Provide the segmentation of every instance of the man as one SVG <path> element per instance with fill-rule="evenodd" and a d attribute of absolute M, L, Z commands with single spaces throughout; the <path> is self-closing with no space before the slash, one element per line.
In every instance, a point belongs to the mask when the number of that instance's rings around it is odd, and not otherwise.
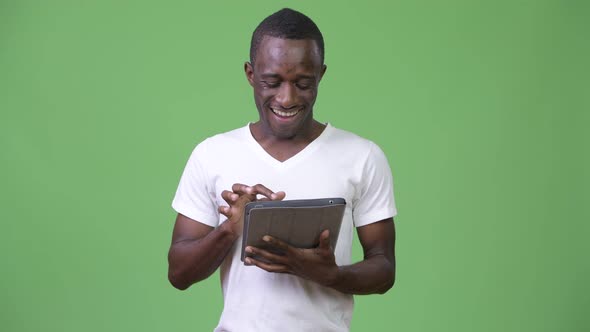
<path fill-rule="evenodd" d="M 284 9 L 265 19 L 255 30 L 252 39 L 249 62 L 245 63 L 245 75 L 253 89 L 259 120 L 244 127 L 209 138 L 195 147 L 183 174 L 172 206 L 178 212 L 169 255 L 169 279 L 176 288 L 183 289 L 210 276 L 219 266 L 224 299 L 224 308 L 216 331 L 348 331 L 352 312 L 354 294 L 384 293 L 393 286 L 395 274 L 394 243 L 395 239 L 393 217 L 396 213 L 391 173 L 385 155 L 374 143 L 347 132 L 313 120 L 313 108 L 320 81 L 325 73 L 323 37 L 315 24 L 306 16 L 290 9 Z M 248 258 L 242 264 L 240 254 L 244 204 L 260 197 L 279 201 L 287 196 L 291 199 L 342 197 L 346 199 L 347 205 L 336 248 L 331 248 L 328 231 L 321 232 L 319 247 L 312 249 L 297 249 L 269 236 L 264 238 L 270 245 L 283 249 L 285 255 L 277 255 L 259 248 L 247 247 L 246 252 L 266 258 L 270 263 Z M 350 261 L 354 225 L 364 250 L 364 260 L 352 265 Z"/>

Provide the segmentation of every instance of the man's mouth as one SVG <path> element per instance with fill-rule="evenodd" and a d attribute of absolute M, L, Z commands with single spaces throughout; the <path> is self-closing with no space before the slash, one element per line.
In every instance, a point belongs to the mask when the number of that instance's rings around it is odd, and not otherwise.
<path fill-rule="evenodd" d="M 271 108 L 270 108 L 272 112 L 280 117 L 289 118 L 287 117 L 292 117 L 298 114 L 301 110 L 301 108 L 291 111 L 282 111 Z"/>

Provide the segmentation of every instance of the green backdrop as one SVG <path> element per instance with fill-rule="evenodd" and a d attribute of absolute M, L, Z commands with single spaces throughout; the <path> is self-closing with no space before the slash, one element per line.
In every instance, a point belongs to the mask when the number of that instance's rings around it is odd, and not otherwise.
<path fill-rule="evenodd" d="M 588 196 L 590 84 L 590 7 L 587 1 L 271 1 L 0 1 L 0 260 L 0 331 L 210 331 L 216 325 L 222 305 L 218 274 L 182 293 L 168 284 L 166 256 L 175 214 L 170 206 L 182 169 L 193 147 L 208 136 L 240 126 L 257 118 L 251 90 L 242 72 L 252 30 L 265 16 L 287 5 L 304 12 L 316 21 L 325 35 L 327 69 L 316 106 L 316 118 L 376 141 L 385 151 L 393 169 L 398 210 L 398 274 L 395 287 L 385 295 L 357 296 L 352 331 L 590 331 L 590 261 Z M 353 255 L 358 259 L 362 256 L 358 244 Z"/>

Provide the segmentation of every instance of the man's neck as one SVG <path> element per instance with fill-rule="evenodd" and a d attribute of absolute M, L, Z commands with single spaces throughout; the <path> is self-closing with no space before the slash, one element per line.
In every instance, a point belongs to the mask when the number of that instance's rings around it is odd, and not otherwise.
<path fill-rule="evenodd" d="M 260 121 L 250 125 L 251 134 L 261 147 L 270 155 L 274 158 L 282 162 L 292 157 L 301 151 L 317 138 L 321 135 L 326 126 L 326 125 L 314 120 L 308 128 L 308 130 L 303 131 L 291 137 L 284 138 L 275 136 L 269 131 L 262 127 L 262 125 Z"/>

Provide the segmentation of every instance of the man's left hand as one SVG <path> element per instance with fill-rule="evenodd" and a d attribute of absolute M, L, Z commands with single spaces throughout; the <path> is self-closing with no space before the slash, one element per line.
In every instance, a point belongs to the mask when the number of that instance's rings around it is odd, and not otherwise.
<path fill-rule="evenodd" d="M 267 235 L 262 238 L 269 246 L 277 249 L 284 254 L 275 254 L 271 252 L 260 248 L 249 246 L 245 249 L 249 256 L 255 255 L 264 258 L 268 263 L 258 260 L 252 257 L 245 258 L 245 263 L 249 265 L 254 265 L 269 272 L 293 274 L 305 279 L 309 279 L 325 286 L 329 286 L 335 282 L 337 278 L 339 269 L 335 262 L 335 257 L 330 242 L 328 230 L 324 230 L 320 235 L 319 243 L 318 247 L 310 249 L 295 248 L 280 240 Z"/>

